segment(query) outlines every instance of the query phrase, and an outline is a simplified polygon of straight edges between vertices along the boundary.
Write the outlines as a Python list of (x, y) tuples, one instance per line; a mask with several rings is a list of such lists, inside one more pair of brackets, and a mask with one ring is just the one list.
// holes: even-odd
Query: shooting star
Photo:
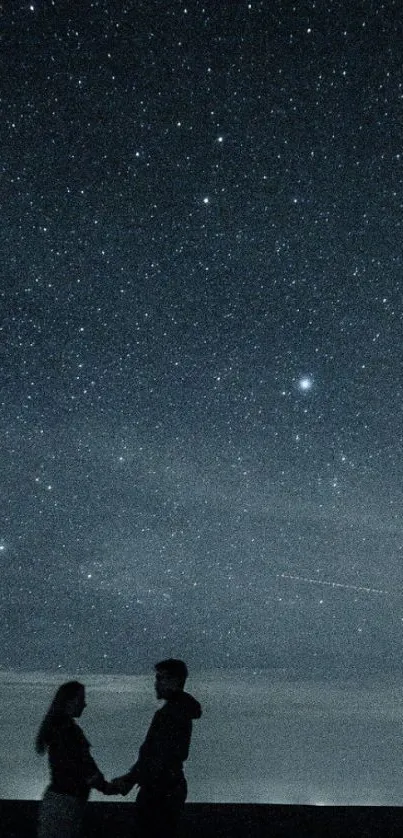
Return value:
[(344, 583), (324, 580), (294, 575), (286, 573), (277, 574), (277, 578), (281, 578), (315, 585), (330, 587), (336, 589), (348, 589), (356, 592), (371, 593), (382, 595), (388, 595), (390, 591), (346, 583)]

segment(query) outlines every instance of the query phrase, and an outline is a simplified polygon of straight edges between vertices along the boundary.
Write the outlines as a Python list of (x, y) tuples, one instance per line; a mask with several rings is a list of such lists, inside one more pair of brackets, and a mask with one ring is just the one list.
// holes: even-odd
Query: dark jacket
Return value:
[(133, 782), (143, 787), (167, 791), (175, 786), (183, 777), (183, 763), (188, 756), (192, 730), (192, 720), (200, 718), (201, 714), (201, 707), (198, 701), (186, 692), (178, 691), (171, 696), (161, 708), (155, 713), (145, 740), (139, 751), (139, 758), (129, 773)]
[(90, 786), (103, 791), (105, 780), (90, 753), (90, 744), (81, 729), (71, 717), (66, 716), (59, 719), (53, 723), (48, 736), (48, 754), (51, 777), (50, 791), (66, 794), (85, 799), (89, 796)]

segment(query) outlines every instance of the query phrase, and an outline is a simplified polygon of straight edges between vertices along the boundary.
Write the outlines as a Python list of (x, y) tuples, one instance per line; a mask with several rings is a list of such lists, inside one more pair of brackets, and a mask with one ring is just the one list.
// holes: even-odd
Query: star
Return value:
[(298, 388), (301, 392), (307, 392), (312, 389), (313, 383), (313, 379), (309, 376), (303, 376), (298, 380), (297, 384)]

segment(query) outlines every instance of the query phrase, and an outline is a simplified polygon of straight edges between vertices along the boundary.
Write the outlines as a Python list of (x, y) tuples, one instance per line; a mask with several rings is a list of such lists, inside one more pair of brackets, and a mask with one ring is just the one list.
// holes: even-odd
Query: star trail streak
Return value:
[(370, 587), (332, 581), (311, 578), (309, 577), (294, 575), (286, 573), (277, 574), (277, 578), (280, 578), (303, 583), (321, 586), (325, 586), (336, 589), (346, 589), (369, 594), (371, 593), (384, 595), (388, 595), (389, 591)]

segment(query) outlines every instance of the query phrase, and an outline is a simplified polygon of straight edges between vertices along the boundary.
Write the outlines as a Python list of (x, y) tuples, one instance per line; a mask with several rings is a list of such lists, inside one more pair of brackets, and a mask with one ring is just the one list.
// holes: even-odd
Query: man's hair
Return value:
[(188, 675), (188, 670), (186, 664), (182, 660), (170, 658), (159, 662), (154, 667), (157, 672), (164, 671), (171, 677), (177, 678), (181, 682), (183, 686), (185, 682)]

